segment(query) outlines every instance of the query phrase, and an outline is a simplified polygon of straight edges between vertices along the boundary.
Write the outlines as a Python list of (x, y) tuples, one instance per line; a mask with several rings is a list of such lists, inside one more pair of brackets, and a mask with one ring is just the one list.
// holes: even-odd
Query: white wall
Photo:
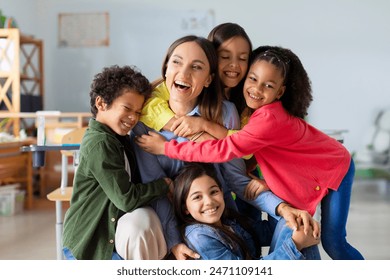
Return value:
[[(114, 64), (130, 64), (137, 65), (151, 81), (159, 76), (162, 60), (168, 45), (188, 31), (182, 28), (181, 20), (193, 10), (200, 13), (210, 11), (215, 15), (215, 25), (227, 21), (240, 23), (247, 31), (255, 47), (267, 44), (291, 48), (301, 59), (312, 80), (314, 100), (311, 106), (308, 121), (320, 129), (345, 129), (349, 131), (345, 136), (345, 145), (351, 152), (362, 147), (367, 139), (367, 132), (376, 114), (381, 108), (390, 107), (390, 97), (388, 85), (390, 58), (390, 3), (386, 0), (330, 0), (326, 1), (296, 0), (252, 1), (200, 0), (192, 1), (170, 0), (159, 1), (151, 0), (116, 0), (112, 1), (96, 0), (14, 0), (10, 1), (0, 0), (0, 6), (4, 14), (14, 16), (22, 31), (45, 40), (45, 62), (46, 110), (59, 109), (63, 111), (89, 111), (89, 86), (94, 74), (100, 71), (102, 67)], [(69, 12), (106, 12), (110, 13), (110, 46), (93, 48), (57, 48), (58, 13)], [(207, 31), (200, 30), (197, 35), (207, 35)]]

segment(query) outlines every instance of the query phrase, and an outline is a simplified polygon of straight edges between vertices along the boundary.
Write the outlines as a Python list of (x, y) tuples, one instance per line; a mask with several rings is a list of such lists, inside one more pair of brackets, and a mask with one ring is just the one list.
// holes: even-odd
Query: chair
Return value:
[(379, 112), (375, 120), (370, 143), (363, 149), (358, 151), (353, 155), (356, 167), (356, 178), (359, 179), (380, 180), (384, 181), (387, 186), (390, 181), (390, 109), (386, 109)]
[[(56, 203), (56, 241), (57, 259), (63, 259), (62, 246), (63, 220), (62, 206), (62, 202), (69, 202), (71, 199), (73, 187), (68, 185), (68, 172), (69, 166), (68, 161), (68, 157), (73, 157), (73, 165), (76, 173), (78, 162), (78, 151), (61, 150), (61, 182), (60, 187), (51, 192), (47, 195), (47, 199)], [(63, 145), (76, 144), (80, 144), (87, 128), (88, 127), (81, 127), (73, 130), (63, 136), (61, 143)]]

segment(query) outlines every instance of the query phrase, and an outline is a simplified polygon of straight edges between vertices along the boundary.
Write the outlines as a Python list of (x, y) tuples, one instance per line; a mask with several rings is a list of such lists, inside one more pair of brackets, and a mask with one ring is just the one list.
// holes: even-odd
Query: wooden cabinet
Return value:
[(0, 143), (0, 189), (2, 184), (17, 183), (24, 183), (26, 190), (26, 197), (27, 195), (26, 204), (27, 208), (32, 208), (33, 204), (33, 175), (32, 158), (31, 153), (26, 153), (20, 151), (21, 146), (35, 144), (35, 139), (30, 139), (30, 138), (22, 141), (18, 141), (5, 143)]
[[(0, 107), (3, 112), (18, 113), (22, 111), (29, 112), (33, 112), (44, 109), (44, 75), (43, 52), (43, 41), (30, 36), (21, 35), (19, 29), (11, 28), (9, 29), (0, 29)], [(20, 130), (20, 125), (21, 119), (15, 118), (10, 121), (7, 125), (12, 128), (13, 134), (17, 136)]]

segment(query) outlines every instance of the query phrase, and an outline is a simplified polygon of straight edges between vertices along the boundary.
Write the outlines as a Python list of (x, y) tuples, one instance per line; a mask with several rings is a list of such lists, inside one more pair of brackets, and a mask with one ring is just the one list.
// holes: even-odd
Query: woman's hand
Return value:
[(265, 180), (257, 178), (253, 178), (246, 187), (244, 191), (244, 198), (248, 200), (254, 200), (260, 193), (264, 191), (269, 190), (269, 188), (265, 181)]
[(149, 130), (148, 134), (141, 135), (136, 137), (135, 141), (141, 148), (147, 152), (157, 155), (164, 155), (165, 153), (165, 147), (164, 143), (166, 142), (166, 139), (161, 135), (155, 132)]
[(200, 259), (200, 255), (190, 249), (183, 243), (178, 243), (180, 244), (175, 245), (171, 250), (177, 260), (198, 259), (199, 257)]
[(281, 216), (285, 219), (288, 226), (294, 230), (298, 230), (298, 229), (303, 227), (303, 231), (305, 235), (312, 234), (315, 239), (318, 239), (320, 236), (320, 228), (319, 224), (307, 211), (298, 209), (292, 207), (286, 203), (282, 202), (282, 203), (278, 205), (276, 213)]

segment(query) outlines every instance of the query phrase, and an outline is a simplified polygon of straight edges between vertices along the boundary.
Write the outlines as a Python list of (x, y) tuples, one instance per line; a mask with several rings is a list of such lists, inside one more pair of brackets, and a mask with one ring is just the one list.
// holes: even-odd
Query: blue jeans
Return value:
[[(360, 260), (364, 259), (360, 253), (346, 241), (346, 225), (349, 209), (352, 185), (355, 169), (353, 160), (351, 160), (350, 167), (339, 187), (337, 191), (329, 190), (329, 193), (321, 200), (321, 239), (323, 248), (330, 257), (335, 260)], [(275, 239), (271, 244), (270, 251), (275, 247), (282, 229), (285, 225), (285, 219), (280, 219), (274, 232)], [(302, 253), (306, 258), (311, 259), (317, 254), (311, 251), (313, 247), (310, 247), (302, 250)]]
[[(66, 260), (77, 260), (73, 255), (71, 251), (66, 247), (63, 248), (63, 253)], [(123, 260), (123, 259), (118, 253), (114, 251), (112, 255), (112, 260)]]
[[(278, 222), (275, 229), (273, 237), (271, 243), (269, 252), (270, 254), (277, 251), (282, 247), (285, 240), (291, 238), (293, 232), (291, 228), (289, 228), (286, 224), (286, 222), (282, 217)], [(300, 251), (304, 258), (304, 259), (309, 260), (319, 260), (321, 259), (319, 250), (317, 245), (316, 245), (309, 247), (305, 248)]]
[(349, 244), (346, 239), (346, 226), (350, 203), (351, 193), (355, 169), (353, 160), (351, 160), (350, 167), (339, 187), (337, 191), (329, 190), (329, 193), (321, 200), (321, 239), (323, 248), (330, 257), (335, 260), (360, 260), (364, 259), (360, 252)]

